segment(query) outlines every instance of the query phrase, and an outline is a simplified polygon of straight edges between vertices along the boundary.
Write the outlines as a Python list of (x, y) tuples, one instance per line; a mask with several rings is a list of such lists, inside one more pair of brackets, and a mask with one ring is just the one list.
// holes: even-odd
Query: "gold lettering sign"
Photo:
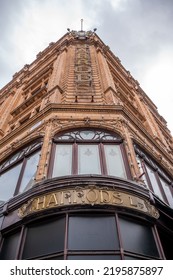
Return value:
[(91, 101), (93, 97), (92, 78), (92, 71), (90, 54), (89, 47), (85, 44), (83, 45), (78, 45), (76, 46), (75, 61), (75, 71), (76, 91), (76, 97), (77, 97), (76, 101), (84, 100), (83, 99), (82, 95), (83, 97), (85, 95), (84, 99), (86, 99), (90, 102)]
[(18, 211), (18, 215), (21, 217), (40, 211), (52, 208), (56, 208), (65, 206), (86, 205), (106, 205), (119, 206), (133, 209), (147, 214), (155, 218), (159, 218), (159, 214), (156, 208), (147, 200), (125, 192), (120, 192), (114, 189), (108, 188), (95, 188), (97, 187), (77, 188), (77, 187), (72, 189), (61, 189), (54, 192), (49, 193), (30, 199), (26, 204), (22, 205)]

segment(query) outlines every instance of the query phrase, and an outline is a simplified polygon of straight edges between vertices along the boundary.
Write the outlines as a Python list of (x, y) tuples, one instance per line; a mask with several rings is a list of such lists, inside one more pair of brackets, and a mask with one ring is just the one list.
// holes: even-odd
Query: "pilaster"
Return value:
[(100, 78), (104, 95), (105, 101), (108, 104), (118, 104), (118, 100), (115, 95), (116, 94), (116, 90), (114, 82), (109, 68), (105, 57), (103, 53), (102, 53), (100, 49), (98, 49), (98, 61), (100, 73)]

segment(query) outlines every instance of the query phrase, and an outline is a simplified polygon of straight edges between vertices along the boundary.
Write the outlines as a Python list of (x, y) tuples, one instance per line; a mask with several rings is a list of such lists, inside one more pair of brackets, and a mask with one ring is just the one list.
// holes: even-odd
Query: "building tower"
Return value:
[(35, 61), (29, 65), (25, 65), (0, 92), (0, 228), (1, 232), (0, 243), (1, 252), (0, 259), (140, 259), (173, 259), (173, 233), (173, 141), (164, 119), (159, 114), (156, 107), (129, 72), (124, 68), (119, 60), (94, 32), (84, 30), (70, 31), (55, 43), (50, 43), (46, 49), (38, 54)]

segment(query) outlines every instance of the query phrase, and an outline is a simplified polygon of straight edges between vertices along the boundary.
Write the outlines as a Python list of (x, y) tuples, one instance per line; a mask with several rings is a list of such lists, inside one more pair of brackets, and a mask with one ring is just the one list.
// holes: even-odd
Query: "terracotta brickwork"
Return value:
[(80, 127), (94, 127), (105, 128), (118, 133), (124, 140), (130, 168), (133, 179), (139, 181), (140, 172), (136, 160), (135, 153), (133, 147), (134, 142), (140, 144), (146, 152), (150, 154), (170, 175), (173, 174), (173, 140), (164, 120), (159, 114), (156, 107), (153, 103), (140, 87), (139, 84), (122, 65), (120, 61), (101, 40), (94, 32), (86, 32), (83, 38), (80, 32), (69, 32), (63, 36), (60, 40), (55, 43), (51, 43), (44, 51), (38, 54), (36, 60), (29, 65), (25, 65), (19, 72), (14, 75), (12, 80), (5, 87), (0, 90), (0, 161), (2, 161), (21, 147), (33, 140), (41, 137), (43, 142), (38, 169), (36, 177), (36, 181), (40, 181), (48, 177), (48, 166), (51, 149), (52, 137), (58, 132), (69, 128)]

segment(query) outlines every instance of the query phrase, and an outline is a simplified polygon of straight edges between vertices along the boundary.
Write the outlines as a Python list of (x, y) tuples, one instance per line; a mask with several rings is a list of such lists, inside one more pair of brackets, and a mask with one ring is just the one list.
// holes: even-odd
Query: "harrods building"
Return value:
[(29, 65), (25, 65), (19, 72), (15, 73), (12, 80), (0, 90), (0, 255), (0, 259), (27, 259), (82, 260), (107, 259), (112, 260), (157, 259), (173, 259), (173, 139), (163, 117), (159, 115), (156, 107), (137, 82), (95, 32), (89, 31), (69, 31), (55, 43), (50, 43), (46, 49), (38, 54), (35, 60)]

